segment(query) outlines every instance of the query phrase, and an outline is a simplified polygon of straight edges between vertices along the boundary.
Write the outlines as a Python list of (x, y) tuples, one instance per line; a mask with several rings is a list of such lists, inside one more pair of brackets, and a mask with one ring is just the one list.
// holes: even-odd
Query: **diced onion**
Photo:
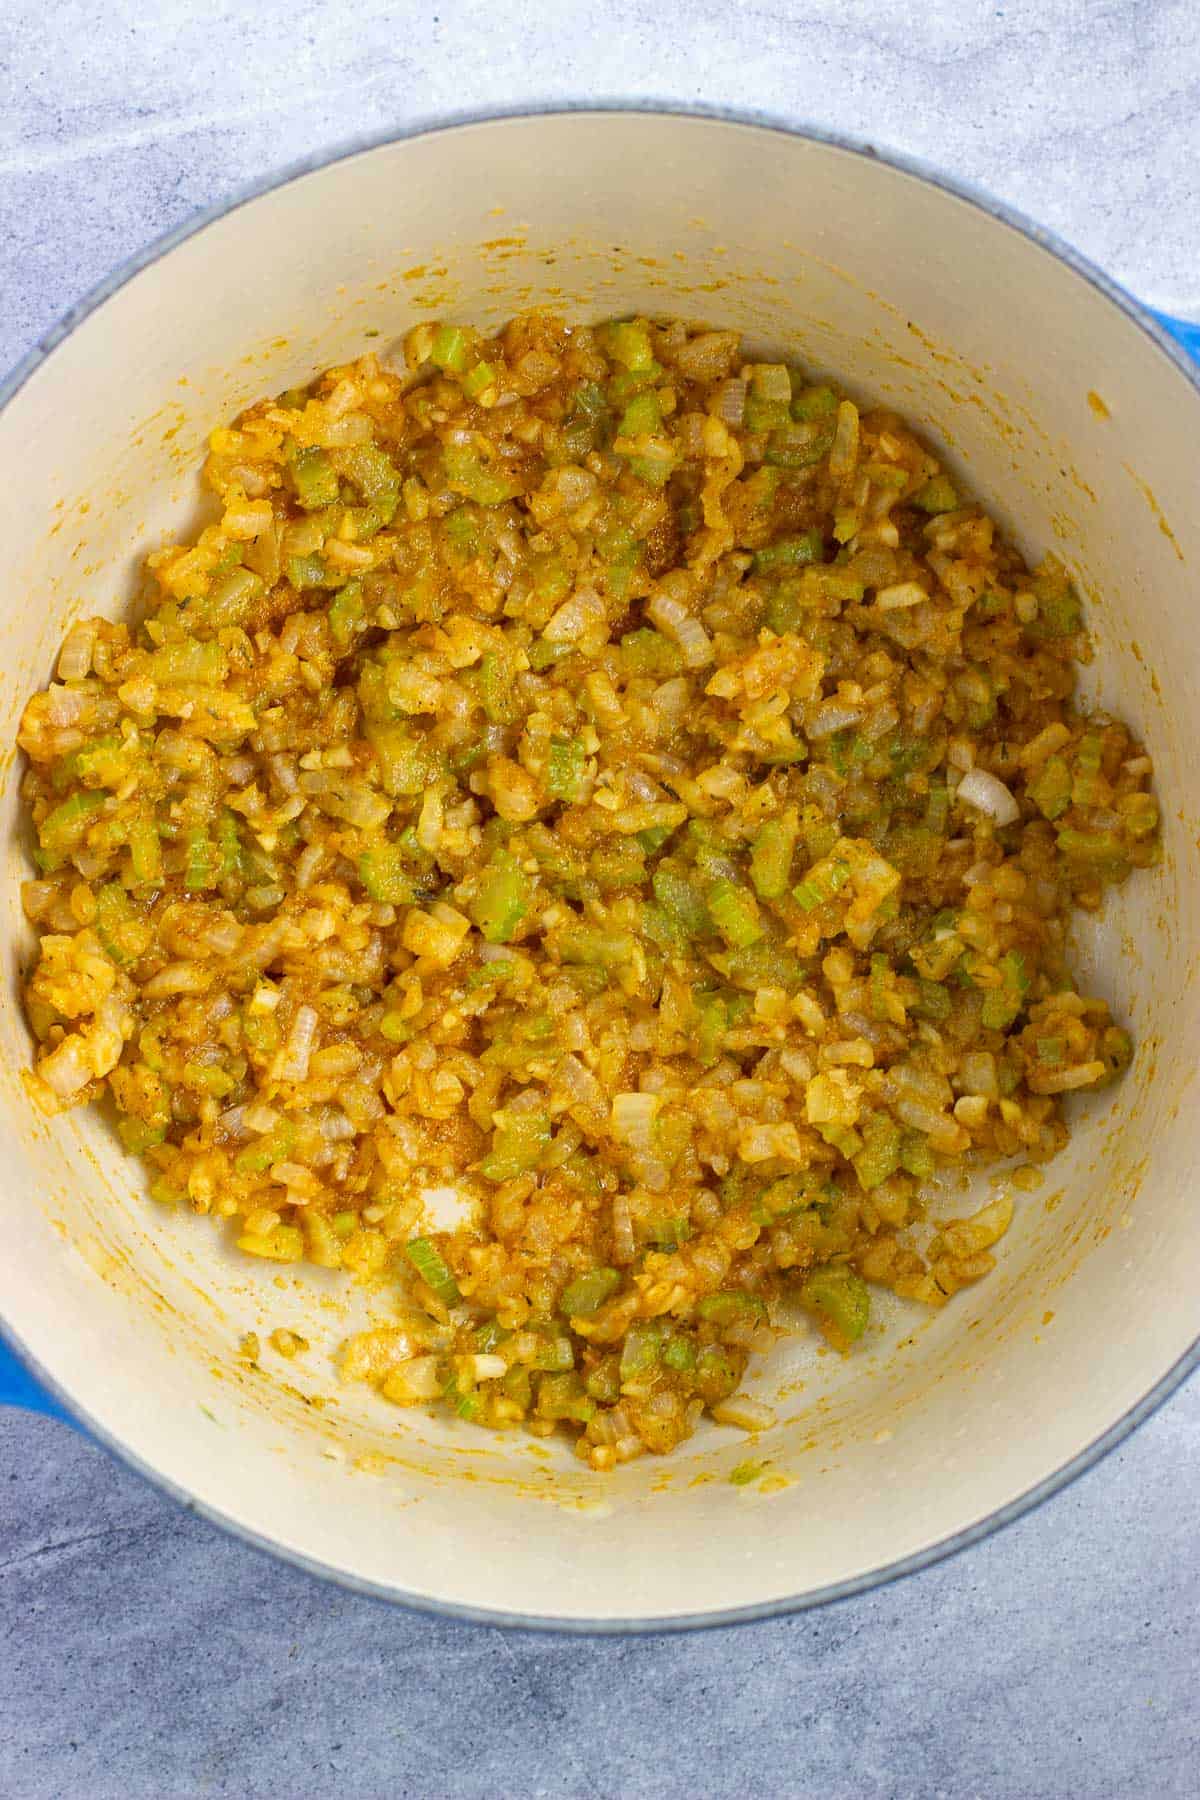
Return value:
[(972, 806), (989, 817), (1001, 828), (1012, 823), (1021, 815), (1019, 805), (1009, 788), (998, 778), (985, 770), (974, 768), (964, 774), (957, 788), (957, 799)]

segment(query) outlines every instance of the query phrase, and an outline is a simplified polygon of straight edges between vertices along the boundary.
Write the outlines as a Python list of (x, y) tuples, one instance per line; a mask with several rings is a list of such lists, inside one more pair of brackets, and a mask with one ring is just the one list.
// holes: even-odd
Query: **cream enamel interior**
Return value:
[[(1100, 987), (1134, 1025), (1139, 1057), (1126, 1082), (1082, 1114), (1071, 1150), (1020, 1205), (995, 1274), (935, 1317), (886, 1308), (864, 1351), (843, 1362), (801, 1337), (772, 1356), (753, 1390), (777, 1403), (783, 1424), (756, 1440), (710, 1425), (679, 1453), (595, 1477), (556, 1443), (480, 1434), (337, 1387), (330, 1356), (352, 1314), (387, 1308), (314, 1273), (252, 1269), (220, 1254), (212, 1227), (152, 1209), (103, 1123), (86, 1115), (39, 1121), (22, 1085), (29, 1052), (17, 996), (24, 856), (17, 823), (18, 761), (4, 761), (5, 878), (0, 897), (12, 946), (0, 1033), (0, 1110), (6, 1142), (0, 1313), (37, 1363), (99, 1429), (155, 1474), (254, 1536), (379, 1590), (466, 1609), (570, 1622), (677, 1618), (782, 1603), (914, 1556), (1007, 1505), (1079, 1454), (1162, 1379), (1196, 1336), (1199, 1229), (1190, 1186), (1198, 1146), (1190, 1093), (1200, 1041), (1196, 982), (1198, 674), (1192, 579), (1200, 560), (1200, 396), (1160, 347), (1094, 286), (1033, 241), (956, 196), (865, 156), (801, 138), (707, 119), (613, 113), (529, 118), (457, 128), (365, 151), (235, 208), (132, 278), (55, 349), (0, 415), (4, 675), (0, 724), (10, 744), (24, 696), (47, 677), (64, 625), (81, 610), (120, 611), (139, 558), (195, 513), (204, 435), (244, 404), (440, 314), (488, 325), (536, 302), (589, 318), (638, 309), (730, 325), (920, 419), (1032, 556), (1055, 547), (1084, 583), (1097, 652), (1088, 683), (1144, 732), (1167, 816), (1165, 866), (1130, 881), (1080, 947)], [(313, 1349), (291, 1364), (264, 1350), (262, 1374), (239, 1367), (238, 1336), (278, 1324), (305, 1332)], [(749, 1456), (770, 1461), (775, 1491), (730, 1486), (728, 1471)]]

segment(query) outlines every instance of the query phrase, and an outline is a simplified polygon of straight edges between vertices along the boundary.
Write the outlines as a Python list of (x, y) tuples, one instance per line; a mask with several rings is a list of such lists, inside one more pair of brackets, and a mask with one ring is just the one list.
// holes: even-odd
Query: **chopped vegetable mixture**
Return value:
[(1119, 719), (1080, 712), (1072, 697), (1086, 642), (1076, 591), (1052, 558), (1032, 572), (900, 417), (859, 406), (792, 363), (747, 363), (736, 334), (628, 318), (589, 329), (536, 313), (487, 338), (463, 325), (418, 326), (396, 370), (370, 355), (260, 404), (213, 434), (204, 473), (217, 510), (197, 538), (150, 555), (140, 624), (77, 623), (19, 730), (38, 869), (23, 898), (41, 940), (24, 988), (46, 1108), (105, 1098), (157, 1201), (211, 1215), (249, 1258), (337, 1269), (394, 1297), (387, 1322), (344, 1345), (341, 1371), (400, 1405), (435, 1402), (478, 1425), (567, 1434), (595, 1470), (683, 1441), (704, 1414), (754, 1430), (772, 1416), (738, 1389), (790, 1301), (841, 1352), (867, 1331), (873, 1285), (934, 1307), (990, 1270), (1013, 1203), (999, 1197), (969, 1219), (936, 1219), (931, 1182), (949, 1167), (1048, 1159), (1066, 1140), (1062, 1095), (1112, 1081), (1132, 1049), (1103, 999), (1077, 991), (1066, 949), (1071, 913), (1159, 855), (1150, 761)]

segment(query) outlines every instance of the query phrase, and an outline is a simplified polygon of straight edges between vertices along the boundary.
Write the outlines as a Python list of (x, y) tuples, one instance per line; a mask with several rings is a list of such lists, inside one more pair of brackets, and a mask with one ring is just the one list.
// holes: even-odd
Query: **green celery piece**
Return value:
[(560, 1309), (566, 1316), (591, 1315), (615, 1293), (620, 1284), (620, 1276), (617, 1270), (609, 1268), (595, 1268), (577, 1277), (564, 1288), (560, 1301)]
[(793, 418), (799, 421), (809, 421), (827, 417), (837, 410), (838, 398), (834, 389), (826, 385), (815, 385), (802, 388), (793, 397), (790, 410)]
[(153, 819), (141, 814), (129, 827), (128, 838), (134, 881), (141, 887), (161, 884), (163, 874), (160, 837), (157, 825)]
[(651, 391), (633, 397), (625, 408), (618, 432), (618, 436), (632, 438), (644, 435), (654, 435), (662, 430), (662, 411), (657, 395)]
[(928, 1141), (920, 1132), (906, 1131), (903, 1136), (899, 1165), (909, 1174), (919, 1180), (929, 1179), (934, 1174), (935, 1166), (934, 1156)]
[(957, 509), (961, 503), (959, 494), (950, 480), (943, 474), (930, 479), (912, 496), (913, 504), (930, 515), (935, 515)]
[(294, 1145), (296, 1133), (295, 1126), (290, 1120), (282, 1119), (270, 1131), (240, 1151), (234, 1159), (234, 1168), (237, 1173), (245, 1175), (255, 1175), (264, 1173), (277, 1162), (285, 1160)]
[(483, 710), (491, 724), (511, 724), (517, 713), (512, 687), (511, 671), (505, 659), (495, 651), (488, 650), (481, 658), (478, 673), (478, 689)]
[(584, 750), (581, 740), (556, 737), (551, 740), (546, 775), (546, 787), (550, 797), (571, 803), (578, 797), (583, 780)]
[(224, 680), (228, 665), (227, 656), (220, 644), (214, 641), (201, 642), (190, 638), (164, 645), (148, 655), (146, 673), (154, 681), (163, 684), (217, 684)]
[(981, 1022), (986, 1029), (1004, 1030), (1015, 1021), (1023, 1005), (1029, 986), (1024, 958), (1019, 952), (1011, 951), (1002, 956), (999, 966), (1004, 979), (1002, 987), (988, 989), (985, 993), (981, 1013)]
[(397, 843), (386, 841), (371, 846), (360, 855), (358, 865), (359, 880), (370, 897), (381, 904), (412, 905), (416, 897), (410, 868), (402, 847)]
[(47, 872), (57, 869), (72, 851), (80, 847), (90, 820), (104, 807), (108, 795), (99, 791), (91, 790), (73, 794), (50, 812), (38, 828), (40, 850), (39, 863)]
[(692, 1339), (681, 1334), (670, 1337), (662, 1348), (661, 1359), (665, 1366), (677, 1373), (690, 1373), (695, 1369), (697, 1358), (696, 1346)]
[(661, 1349), (661, 1331), (656, 1323), (634, 1323), (627, 1333), (621, 1354), (620, 1373), (622, 1381), (637, 1378), (650, 1372), (659, 1361)]
[(136, 959), (147, 948), (148, 936), (144, 923), (136, 914), (126, 890), (119, 882), (109, 882), (96, 893), (95, 929), (102, 946), (115, 963), (124, 965)]
[(702, 1066), (709, 1067), (718, 1060), (729, 1023), (729, 1014), (727, 1004), (719, 998), (709, 998), (698, 1005), (699, 1024), (696, 1037), (696, 1056)]
[(549, 1145), (551, 1136), (550, 1118), (546, 1112), (506, 1113), (504, 1122), (494, 1129), (492, 1148), (480, 1164), (481, 1172), (490, 1180), (500, 1184), (535, 1168)]
[(456, 1305), (461, 1297), (456, 1281), (449, 1267), (432, 1241), (427, 1237), (419, 1236), (408, 1241), (404, 1247), (405, 1256), (418, 1275), (445, 1305)]
[(832, 425), (824, 426), (813, 423), (788, 423), (786, 419), (770, 431), (765, 451), (765, 461), (769, 467), (791, 469), (811, 467), (826, 455), (833, 443), (834, 429)]
[(759, 1297), (739, 1289), (727, 1289), (705, 1296), (699, 1301), (696, 1309), (699, 1317), (721, 1328), (756, 1317), (763, 1317), (767, 1308)]
[(1086, 830), (1063, 828), (1057, 832), (1057, 845), (1061, 854), (1072, 861), (1094, 867), (1100, 871), (1124, 868), (1126, 861), (1125, 850), (1119, 835), (1111, 830)]
[(309, 512), (335, 503), (339, 497), (339, 484), (337, 474), (324, 450), (314, 447), (298, 450), (290, 465), (291, 478), (300, 506)]
[(753, 841), (750, 862), (751, 881), (759, 897), (768, 900), (779, 899), (786, 893), (797, 839), (796, 827), (778, 819), (766, 821), (760, 828)]
[(451, 445), (444, 447), (443, 460), (447, 479), (453, 491), (459, 492), (482, 506), (495, 506), (514, 498), (522, 491), (520, 481), (493, 468), (485, 466), (480, 456), (467, 445)]
[(384, 451), (374, 444), (362, 444), (347, 447), (337, 452), (338, 467), (365, 502), (379, 514), (382, 523), (390, 524), (398, 505), (401, 486), (401, 473)]
[(884, 1114), (873, 1114), (862, 1128), (863, 1148), (853, 1159), (853, 1167), (861, 1185), (867, 1192), (878, 1186), (892, 1175), (900, 1165), (903, 1135), (901, 1128)]
[(869, 1320), (870, 1298), (866, 1285), (856, 1273), (843, 1265), (828, 1265), (812, 1273), (800, 1290), (801, 1302), (830, 1323), (846, 1343), (853, 1343), (863, 1335)]
[[(217, 630), (242, 625), (252, 606), (265, 593), (265, 583), (259, 575), (246, 568), (235, 567), (213, 581), (204, 600), (193, 604), (195, 613), (207, 629)], [(188, 608), (190, 618), (194, 609)]]
[(653, 367), (654, 359), (649, 328), (644, 321), (612, 322), (600, 333), (603, 345), (610, 358), (632, 372), (647, 372)]
[(493, 856), (492, 861), (481, 877), (476, 894), (466, 909), (488, 943), (508, 943), (512, 938), (528, 911), (533, 896), (529, 879), (509, 851), (500, 850)]
[(759, 573), (812, 564), (821, 560), (824, 547), (822, 534), (817, 528), (781, 538), (755, 553), (752, 566), (755, 573)]
[(365, 624), (365, 604), (361, 582), (353, 579), (339, 590), (331, 602), (328, 613), (329, 629), (335, 645), (340, 650), (345, 651), (351, 646), (357, 633), (363, 629)]
[(322, 586), (326, 584), (327, 574), (324, 563), (316, 555), (290, 556), (286, 563), (286, 573), (289, 584), (298, 592), (306, 587)]
[(679, 674), (684, 667), (683, 654), (676, 645), (652, 628), (642, 627), (622, 637), (620, 646), (621, 662), (627, 673), (633, 676), (643, 676), (666, 679)]
[(580, 925), (560, 929), (556, 935), (556, 944), (563, 963), (605, 969), (628, 962), (633, 953), (634, 941), (630, 933)]
[(728, 945), (734, 949), (744, 949), (757, 942), (764, 934), (755, 899), (746, 889), (723, 877), (712, 884), (706, 896), (707, 909), (715, 925)]
[(190, 891), (206, 891), (216, 886), (218, 875), (217, 858), (210, 838), (206, 830), (199, 828), (187, 833), (185, 840), (186, 859), (183, 885)]
[(679, 925), (687, 938), (695, 938), (705, 933), (709, 927), (709, 912), (703, 894), (694, 881), (669, 864), (661, 864), (655, 869), (652, 879), (652, 889), (659, 905), (675, 923)]
[(481, 360), (464, 377), (462, 385), (464, 391), (471, 399), (477, 399), (496, 385), (498, 377), (497, 369), (491, 363)]
[(850, 881), (851, 871), (849, 864), (839, 859), (828, 856), (814, 864), (802, 882), (792, 889), (793, 897), (804, 911), (812, 911), (834, 897)]
[(1072, 789), (1072, 775), (1067, 763), (1061, 756), (1054, 755), (1049, 758), (1037, 775), (1028, 785), (1027, 792), (1044, 816), (1051, 821), (1057, 818), (1070, 806)]
[(470, 339), (470, 334), (464, 328), (442, 324), (436, 329), (430, 352), (430, 360), (444, 372), (461, 374), (466, 368)]

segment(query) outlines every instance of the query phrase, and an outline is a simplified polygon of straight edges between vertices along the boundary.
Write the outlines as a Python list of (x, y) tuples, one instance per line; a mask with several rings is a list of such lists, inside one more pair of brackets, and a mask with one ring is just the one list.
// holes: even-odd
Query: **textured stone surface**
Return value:
[[(1192, 1383), (1109, 1462), (1010, 1531), (913, 1580), (797, 1620), (683, 1638), (584, 1643), (441, 1623), (350, 1597), (274, 1565), (179, 1511), (62, 1425), (0, 1413), (0, 1790), (7, 1800), (329, 1796), (822, 1796), (824, 1800), (1086, 1800), (1197, 1794), (1200, 1745), (1194, 1675), (1200, 1643), (1195, 1467), (1200, 1456), (1200, 1385)], [(767, 0), (739, 7), (703, 0), (609, 0), (601, 7), (355, 0), (353, 7), (306, 0), (157, 0), (154, 6), (10, 0), (0, 10), (0, 365), (10, 364), (73, 299), (140, 244), (237, 185), (325, 144), (470, 108), (625, 94), (738, 105), (875, 137), (971, 178), (1055, 227), (1153, 303), (1200, 316), (1196, 239), (1200, 16), (1192, 0), (925, 0)]]

